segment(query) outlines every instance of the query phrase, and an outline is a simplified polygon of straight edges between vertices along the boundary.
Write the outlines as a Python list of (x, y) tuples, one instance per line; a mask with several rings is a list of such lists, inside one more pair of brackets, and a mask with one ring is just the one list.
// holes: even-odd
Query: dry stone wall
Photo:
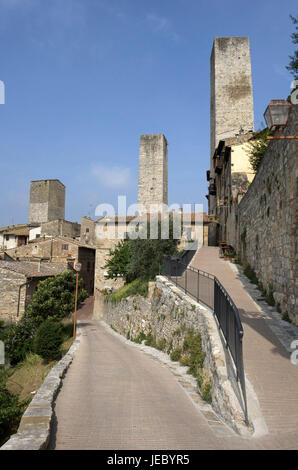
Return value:
[[(288, 315), (292, 321), (298, 325), (298, 278), (297, 225), (298, 206), (297, 202), (298, 188), (298, 142), (294, 140), (278, 140), (271, 141), (255, 177), (247, 192), (238, 206), (237, 223), (237, 230), (238, 250), (244, 262), (249, 264), (255, 271), (258, 278), (262, 283), (267, 292), (272, 292), (276, 304), (281, 312)], [(298, 105), (293, 105), (289, 122), (285, 131), (287, 135), (298, 135)]]

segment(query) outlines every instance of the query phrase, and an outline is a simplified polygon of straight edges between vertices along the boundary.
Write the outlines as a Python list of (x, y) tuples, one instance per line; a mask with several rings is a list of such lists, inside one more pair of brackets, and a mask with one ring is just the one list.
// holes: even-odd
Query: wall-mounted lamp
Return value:
[(288, 123), (289, 117), (291, 110), (292, 104), (285, 100), (271, 100), (264, 114), (264, 117), (268, 128), (275, 131), (275, 136), (268, 136), (267, 139), (270, 140), (298, 139), (298, 136), (280, 136), (279, 129), (284, 129)]

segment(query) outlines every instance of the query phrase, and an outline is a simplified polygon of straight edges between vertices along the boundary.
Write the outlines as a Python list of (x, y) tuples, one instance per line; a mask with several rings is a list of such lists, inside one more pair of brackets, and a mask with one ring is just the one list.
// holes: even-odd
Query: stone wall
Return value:
[(83, 216), (81, 219), (80, 240), (83, 244), (84, 243), (91, 245), (95, 245), (96, 243), (96, 236), (95, 231), (96, 221), (88, 217)]
[[(247, 192), (238, 206), (237, 223), (237, 250), (241, 255), (243, 261), (252, 267), (268, 292), (272, 290), (275, 301), (283, 313), (287, 312), (292, 321), (298, 325), (298, 288), (297, 213), (298, 205), (297, 201), (298, 189), (298, 142), (293, 140), (277, 140), (270, 142), (257, 173)], [(288, 125), (285, 130), (285, 135), (298, 135), (298, 105), (293, 105)]]
[[(200, 332), (202, 336), (202, 347), (206, 355), (204, 367), (211, 383), (212, 405), (215, 411), (231, 426), (238, 432), (243, 427), (243, 412), (234, 391), (236, 385), (232, 375), (227, 372), (227, 364), (229, 360), (226, 356), (214, 317), (211, 311), (196, 302), (186, 295), (163, 277), (158, 275), (156, 284), (150, 283), (148, 298), (138, 296), (126, 298), (115, 304), (111, 302), (105, 302), (103, 318), (106, 323), (113, 327), (116, 331), (129, 338), (134, 339), (142, 332), (147, 335), (151, 332), (158, 344), (163, 344), (163, 350), (169, 353), (178, 348), (182, 348), (185, 337), (190, 328)], [(230, 380), (227, 380), (227, 375), (230, 375)]]
[(62, 236), (66, 236), (71, 238), (75, 238), (80, 237), (80, 231), (81, 227), (77, 222), (73, 222), (67, 221), (60, 219), (52, 220), (41, 224), (41, 235), (53, 236), (53, 237), (61, 235)]
[(102, 244), (102, 246), (96, 248), (95, 269), (95, 295), (104, 289), (109, 287), (115, 290), (119, 289), (124, 285), (124, 281), (122, 277), (114, 278), (109, 280), (105, 274), (108, 270), (104, 267), (106, 263), (109, 258), (110, 249), (113, 249), (118, 242), (118, 240), (105, 240)]
[(12, 271), (6, 269), (0, 268), (0, 320), (2, 320), (6, 323), (10, 323), (16, 321), (18, 318), (18, 309), (20, 318), (24, 312), (26, 297), (26, 286), (21, 287), (27, 280), (23, 274)]

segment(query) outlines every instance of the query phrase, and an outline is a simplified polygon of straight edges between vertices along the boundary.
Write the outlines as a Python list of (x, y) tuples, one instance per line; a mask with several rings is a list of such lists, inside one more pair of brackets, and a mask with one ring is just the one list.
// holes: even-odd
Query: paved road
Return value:
[(236, 436), (219, 437), (179, 384), (176, 377), (164, 366), (138, 349), (122, 341), (103, 327), (98, 321), (92, 320), (92, 298), (88, 300), (79, 314), (82, 336), (82, 342), (64, 379), (62, 388), (56, 400), (56, 425), (51, 438), (50, 449), (114, 449), (125, 450), (154, 449), (298, 449), (298, 367), (291, 364), (288, 355), (249, 300), (228, 264), (218, 258), (216, 252), (211, 249), (203, 251), (195, 258), (194, 263), (204, 269), (216, 273), (223, 281), (240, 309), (245, 332), (244, 355), (246, 371), (258, 395), (270, 433), (260, 438), (246, 439)]
[(268, 323), (244, 288), (236, 271), (230, 263), (219, 258), (219, 250), (215, 247), (203, 247), (196, 254), (191, 264), (192, 266), (209, 272), (217, 276), (229, 293), (239, 310), (244, 330), (244, 361), (245, 371), (257, 394), (265, 420), (269, 430), (269, 435), (261, 440), (267, 447), (272, 445), (276, 448), (298, 448), (298, 366), (291, 364), (290, 355), (282, 345), (269, 327)]
[[(57, 398), (55, 407), (56, 425), (52, 435), (50, 449), (120, 449), (124, 450), (153, 449), (213, 449), (242, 448), (243, 440), (237, 436), (225, 440), (215, 435), (204, 416), (200, 413), (169, 369), (163, 366), (141, 351), (125, 343), (109, 332), (97, 321), (91, 320), (92, 303), (90, 298), (81, 312), (80, 328), (82, 332), (81, 343), (74, 360), (64, 379), (62, 388)], [(250, 447), (251, 442), (244, 445)]]

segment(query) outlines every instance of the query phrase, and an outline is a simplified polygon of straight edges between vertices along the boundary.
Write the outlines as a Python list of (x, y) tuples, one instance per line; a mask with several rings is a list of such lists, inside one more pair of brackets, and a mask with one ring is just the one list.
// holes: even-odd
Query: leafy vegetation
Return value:
[(258, 285), (259, 283), (259, 281), (254, 270), (250, 265), (246, 265), (246, 267), (244, 269), (244, 273), (250, 280), (253, 284)]
[(159, 272), (164, 256), (171, 256), (178, 253), (178, 246), (179, 240), (174, 238), (173, 231), (173, 218), (171, 215), (169, 222), (169, 237), (165, 239), (162, 238), (162, 226), (161, 221), (158, 221), (157, 239), (150, 239), (150, 223), (140, 229), (139, 233), (137, 238), (118, 243), (115, 249), (110, 251), (110, 257), (105, 266), (108, 271), (109, 277), (123, 276), (127, 282), (131, 282), (138, 278), (149, 279), (154, 279)]
[(107, 295), (106, 296), (106, 300), (110, 302), (116, 303), (127, 297), (131, 296), (140, 295), (144, 297), (148, 296), (148, 280), (146, 279), (139, 278), (130, 283), (126, 284), (118, 291), (114, 293)]
[[(38, 287), (32, 298), (30, 303), (26, 310), (24, 317), (30, 319), (37, 328), (45, 319), (50, 318), (56, 320), (60, 320), (64, 318), (74, 311), (75, 301), (75, 293), (76, 279), (74, 273), (70, 270), (62, 273), (54, 277), (46, 279), (43, 281), (39, 282)], [(82, 279), (79, 279), (78, 294), (78, 307), (88, 297), (88, 293), (82, 287)]]
[(8, 326), (8, 327), (1, 329), (0, 338), (5, 344), (5, 351), (10, 361), (11, 365), (14, 365), (21, 361), (25, 358), (27, 353), (31, 351), (33, 346), (33, 341), (36, 328), (33, 322), (28, 318), (24, 317), (18, 324)]
[(4, 369), (0, 368), (0, 448), (12, 433), (16, 432), (20, 419), (28, 403), (25, 401), (19, 403), (18, 397), (10, 393), (6, 388), (6, 382), (8, 374)]
[(60, 358), (60, 348), (62, 344), (63, 340), (63, 331), (61, 325), (53, 319), (47, 318), (39, 327), (36, 332), (34, 340), (34, 351), (40, 356), (44, 359), (48, 360), (52, 360)]
[[(290, 58), (290, 62), (288, 66), (286, 67), (287, 69), (294, 77), (296, 80), (298, 77), (298, 52), (297, 48), (294, 52), (294, 55), (290, 55), (289, 58)], [(295, 26), (296, 32), (292, 33), (291, 36), (293, 44), (298, 44), (298, 17), (293, 17), (291, 14), (290, 17), (292, 21)]]
[(131, 247), (129, 242), (125, 241), (120, 241), (113, 250), (110, 250), (109, 254), (110, 258), (106, 265), (103, 267), (108, 269), (108, 274), (110, 278), (121, 276), (125, 278), (128, 275), (129, 265), (131, 257)]
[(176, 348), (171, 354), (170, 357), (172, 361), (176, 361), (175, 362), (180, 360), (182, 355), (182, 350), (180, 348)]
[(268, 146), (269, 141), (267, 139), (268, 136), (271, 135), (271, 131), (266, 128), (254, 136), (255, 137), (248, 142), (248, 156), (251, 167), (255, 173), (258, 171), (260, 165), (265, 153)]

